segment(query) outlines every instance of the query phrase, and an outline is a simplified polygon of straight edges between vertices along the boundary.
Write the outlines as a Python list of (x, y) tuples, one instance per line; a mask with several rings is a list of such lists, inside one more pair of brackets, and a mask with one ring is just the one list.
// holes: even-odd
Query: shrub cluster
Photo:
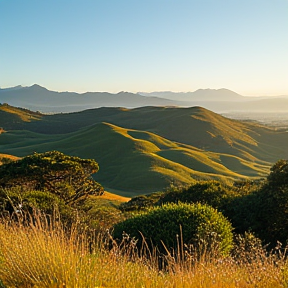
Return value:
[(203, 204), (207, 204), (215, 208), (221, 208), (224, 204), (226, 202), (231, 198), (235, 196), (235, 192), (230, 188), (226, 186), (218, 181), (200, 181), (188, 187), (182, 188), (173, 187), (172, 189), (162, 195), (158, 202), (159, 206), (165, 203), (171, 203), (171, 202), (175, 203), (179, 202), (188, 203), (196, 203), (198, 202)]
[[(103, 193), (103, 188), (91, 178), (91, 174), (97, 172), (99, 166), (94, 160), (84, 159), (65, 155), (57, 151), (53, 151), (40, 154), (36, 153), (15, 161), (10, 161), (0, 166), (0, 214), (9, 216), (37, 209), (49, 215), (57, 208), (66, 225), (80, 220), (88, 227), (93, 228), (97, 227), (110, 228), (116, 223), (114, 230), (115, 237), (121, 239), (123, 231), (138, 239), (139, 245), (143, 244), (141, 232), (147, 242), (152, 244), (163, 250), (162, 242), (168, 249), (177, 247), (180, 240), (184, 243), (194, 245), (200, 239), (207, 241), (211, 235), (217, 235), (221, 253), (227, 253), (232, 245), (232, 226), (235, 234), (243, 234), (251, 232), (265, 243), (274, 246), (279, 241), (286, 245), (288, 237), (288, 160), (280, 160), (272, 166), (271, 171), (267, 178), (261, 181), (237, 181), (231, 187), (217, 181), (200, 181), (188, 187), (177, 188), (173, 187), (165, 192), (159, 192), (133, 198), (118, 209), (117, 207), (98, 205), (95, 196)], [(122, 222), (125, 217), (129, 219)]]
[(200, 239), (209, 243), (213, 237), (213, 243), (218, 242), (220, 252), (225, 254), (229, 252), (232, 246), (232, 227), (230, 223), (220, 212), (208, 205), (179, 203), (177, 204), (170, 203), (162, 206), (153, 208), (146, 212), (135, 216), (118, 224), (114, 228), (114, 238), (122, 239), (122, 233), (124, 232), (138, 239), (140, 248), (143, 243), (142, 234), (145, 238), (145, 242), (157, 247), (161, 251), (165, 251), (163, 243), (168, 250), (176, 249), (180, 241), (186, 244), (198, 245)]
[[(252, 232), (265, 243), (270, 244), (272, 248), (279, 241), (285, 245), (288, 238), (288, 160), (280, 160), (271, 167), (271, 171), (267, 178), (254, 181), (236, 181), (231, 187), (217, 181), (200, 181), (188, 187), (179, 188), (173, 187), (166, 192), (158, 195), (158, 201), (151, 201), (150, 195), (146, 195), (142, 202), (137, 199), (133, 199), (125, 205), (136, 211), (143, 207), (147, 208), (150, 207), (160, 206), (166, 203), (176, 203), (180, 202), (189, 203), (199, 203), (209, 205), (221, 211), (226, 218), (231, 222), (236, 234), (243, 234), (246, 232)], [(139, 202), (139, 208), (136, 207)]]
[[(47, 219), (56, 213), (58, 218), (69, 228), (73, 223), (79, 222), (90, 229), (101, 229), (110, 228), (116, 221), (120, 221), (120, 211), (114, 207), (110, 207), (111, 209), (103, 209), (96, 196), (102, 195), (104, 191), (103, 187), (92, 178), (91, 174), (97, 172), (99, 168), (95, 160), (77, 158), (79, 157), (69, 156), (57, 151), (52, 151), (43, 153), (35, 153), (13, 162), (12, 160), (0, 165), (0, 214), (6, 217), (11, 217), (16, 220), (23, 219), (23, 216), (32, 215), (34, 210), (40, 211), (47, 215)], [(106, 221), (102, 221), (105, 215)]]

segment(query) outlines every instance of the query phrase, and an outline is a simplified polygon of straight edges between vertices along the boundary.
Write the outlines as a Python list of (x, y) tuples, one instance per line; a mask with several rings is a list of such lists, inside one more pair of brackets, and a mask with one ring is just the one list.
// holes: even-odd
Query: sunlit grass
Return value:
[(129, 197), (124, 197), (107, 191), (105, 191), (105, 193), (103, 195), (99, 196), (94, 196), (96, 197), (109, 200), (113, 201), (117, 201), (123, 203), (121, 202), (126, 202), (132, 199)]
[(0, 225), (0, 247), (1, 255), (0, 278), (5, 287), (54, 287), (79, 287), (83, 288), (108, 287), (140, 287), (169, 287), (173, 288), (184, 287), (218, 288), (243, 287), (287, 287), (288, 274), (285, 251), (281, 253), (266, 253), (261, 246), (250, 243), (249, 250), (247, 246), (247, 239), (239, 244), (231, 256), (224, 258), (217, 257), (216, 250), (199, 255), (190, 247), (181, 244), (175, 256), (171, 255), (164, 258), (166, 262), (165, 268), (159, 270), (158, 263), (162, 258), (153, 254), (137, 252), (133, 239), (117, 245), (109, 236), (93, 239), (83, 232), (79, 233), (75, 228), (68, 232), (63, 229), (60, 224), (49, 225), (38, 217), (34, 224), (26, 225), (12, 224), (7, 222)]
[[(12, 161), (20, 159), (21, 158), (12, 155), (6, 154), (1, 154), (0, 152), (0, 165), (5, 163), (6, 162), (11, 160)], [(1, 131), (0, 133), (1, 135)]]
[(26, 122), (30, 122), (33, 120), (39, 120), (41, 119), (41, 115), (42, 114), (38, 113), (23, 109), (14, 107), (9, 105), (0, 105), (0, 110), (4, 111), (5, 112), (13, 114), (19, 117), (22, 121)]
[[(57, 150), (69, 155), (76, 155), (82, 158), (89, 158), (94, 159), (100, 164), (100, 170), (94, 178), (106, 188), (117, 189), (117, 193), (123, 196), (136, 196), (166, 189), (171, 183), (178, 185), (192, 184), (196, 179), (219, 180), (229, 183), (233, 180), (262, 177), (268, 174), (271, 163), (264, 162), (258, 159), (265, 159), (268, 154), (276, 152), (275, 161), (283, 155), (281, 147), (287, 142), (287, 135), (274, 137), (270, 130), (249, 134), (249, 125), (227, 119), (201, 108), (189, 109), (156, 109), (150, 107), (145, 113), (139, 109), (119, 113), (118, 109), (108, 109), (112, 119), (105, 119), (97, 114), (102, 110), (91, 111), (61, 115), (45, 115), (38, 121), (25, 122), (15, 128), (24, 130), (7, 129), (7, 133), (1, 133), (1, 152), (21, 156), (25, 156), (34, 152), (43, 152), (53, 150)], [(254, 141), (261, 143), (263, 137), (267, 140), (270, 146), (261, 149), (262, 145), (254, 145)], [(0, 125), (12, 125), (17, 117), (12, 113), (7, 114), (13, 118)], [(153, 114), (156, 122), (152, 123), (150, 118), (143, 115), (149, 112)], [(269, 138), (275, 138), (275, 142), (271, 147)], [(262, 137), (259, 141), (253, 140), (258, 134)], [(128, 128), (133, 123), (134, 129)], [(262, 136), (268, 133), (270, 137)], [(283, 143), (278, 147), (278, 141)], [(191, 118), (196, 113), (197, 117)], [(258, 126), (253, 127), (258, 131)]]

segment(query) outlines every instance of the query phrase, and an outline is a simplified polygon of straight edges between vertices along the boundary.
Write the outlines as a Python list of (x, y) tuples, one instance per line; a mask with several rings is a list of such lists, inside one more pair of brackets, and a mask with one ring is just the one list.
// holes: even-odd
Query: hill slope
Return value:
[[(100, 166), (100, 170), (94, 178), (110, 191), (119, 193), (126, 196), (131, 196), (161, 190), (173, 183), (175, 185), (192, 183), (196, 179), (220, 179), (226, 181), (243, 178), (247, 175), (254, 177), (264, 176), (267, 171), (267, 165), (253, 164), (240, 158), (226, 154), (222, 154), (203, 151), (192, 146), (182, 144), (171, 141), (149, 132), (122, 128), (108, 123), (100, 123), (63, 135), (40, 134), (24, 130), (20, 131), (5, 132), (0, 139), (0, 149), (6, 153), (22, 156), (33, 153), (34, 151), (41, 152), (52, 150), (58, 150), (67, 154), (79, 156), (83, 158), (95, 158)], [(234, 172), (228, 167), (234, 162)]]
[(41, 121), (35, 120), (31, 120), (31, 122), (23, 122), (9, 123), (9, 126), (5, 126), (5, 119), (0, 118), (0, 125), (5, 129), (24, 129), (38, 133), (53, 134), (60, 134), (72, 132), (96, 123), (107, 122), (122, 127), (151, 132), (173, 141), (194, 146), (203, 150), (229, 154), (243, 158), (249, 161), (263, 161), (274, 162), (280, 158), (288, 158), (288, 152), (286, 148), (286, 144), (288, 139), (288, 135), (285, 131), (280, 132), (270, 128), (253, 123), (243, 122), (226, 118), (201, 107), (182, 108), (152, 107), (142, 107), (133, 109), (115, 108), (102, 108), (86, 110), (81, 112), (64, 114), (46, 115), (41, 115)]
[(55, 150), (85, 158), (94, 158), (100, 164), (100, 172), (94, 176), (106, 188), (128, 196), (162, 190), (171, 184), (185, 184), (190, 183), (197, 179), (221, 179), (226, 181), (248, 177), (262, 177), (267, 173), (271, 164), (279, 159), (288, 157), (287, 145), (288, 141), (288, 133), (274, 130), (257, 124), (228, 119), (201, 107), (183, 108), (151, 107), (144, 107), (135, 109), (109, 108), (92, 109), (81, 112), (65, 114), (45, 115), (13, 107), (3, 104), (0, 108), (0, 124), (6, 132), (0, 134), (0, 152), (18, 156), (23, 156), (34, 152), (41, 152)]

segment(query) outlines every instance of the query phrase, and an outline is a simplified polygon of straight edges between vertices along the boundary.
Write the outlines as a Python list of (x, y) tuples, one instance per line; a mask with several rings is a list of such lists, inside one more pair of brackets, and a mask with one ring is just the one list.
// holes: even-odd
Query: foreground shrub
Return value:
[[(163, 243), (168, 250), (176, 249), (180, 241), (181, 243), (197, 245), (199, 240), (207, 242), (208, 245), (217, 243), (220, 252), (224, 254), (228, 253), (232, 247), (232, 227), (229, 221), (219, 212), (213, 208), (207, 205), (203, 205), (199, 203), (195, 204), (188, 204), (181, 203), (177, 204), (167, 204), (160, 207), (154, 208), (145, 213), (137, 215), (120, 223), (115, 225), (114, 230), (114, 236), (121, 240), (123, 232), (128, 233), (130, 237), (134, 237), (138, 239), (140, 246), (143, 240), (141, 234), (147, 239), (147, 243), (151, 243), (156, 246), (164, 252)], [(180, 239), (177, 240), (177, 235), (180, 235)]]
[(22, 190), (20, 186), (15, 188), (5, 189), (0, 189), (0, 220), (2, 218), (11, 221), (21, 222), (28, 219), (34, 219), (34, 212), (41, 213), (48, 219), (57, 216), (66, 229), (68, 229), (76, 223), (79, 228), (87, 230), (88, 229), (94, 234), (99, 232), (105, 231), (117, 223), (125, 219), (125, 214), (118, 209), (118, 203), (103, 199), (101, 196), (93, 196), (83, 197), (79, 199), (74, 203), (67, 203), (60, 197), (48, 191), (26, 190)]
[(22, 221), (27, 216), (32, 217), (34, 211), (40, 211), (44, 214), (49, 218), (56, 213), (63, 223), (68, 226), (71, 226), (73, 222), (77, 222), (79, 213), (77, 213), (76, 209), (70, 205), (66, 204), (65, 201), (56, 195), (47, 191), (27, 190), (23, 190), (19, 187), (8, 189), (0, 189), (0, 215), (6, 219), (18, 221)]

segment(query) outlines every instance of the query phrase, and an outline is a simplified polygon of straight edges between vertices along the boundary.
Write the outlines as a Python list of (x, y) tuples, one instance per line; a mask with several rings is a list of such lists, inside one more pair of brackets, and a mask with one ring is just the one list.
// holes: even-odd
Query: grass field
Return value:
[[(267, 253), (258, 245), (252, 245), (247, 251), (244, 243), (240, 244), (230, 256), (222, 257), (217, 256), (217, 248), (199, 254), (191, 247), (179, 246), (179, 254), (176, 250), (175, 255), (167, 255), (165, 269), (158, 270), (159, 259), (155, 253), (137, 253), (135, 246), (128, 238), (120, 244), (112, 242), (109, 235), (96, 237), (93, 241), (83, 233), (78, 233), (76, 229), (72, 229), (69, 233), (65, 232), (60, 224), (55, 222), (53, 226), (49, 225), (39, 215), (37, 221), (29, 226), (25, 226), (3, 222), (0, 226), (0, 248), (1, 254), (0, 277), (0, 286), (8, 288), (16, 287), (21, 288), (35, 287), (44, 288), (94, 288), (98, 287), (129, 288), (186, 288), (190, 287), (201, 288), (274, 288), (287, 287), (288, 275), (287, 255), (279, 253)], [(110, 249), (108, 249), (108, 243), (115, 243), (110, 244)]]
[(110, 200), (113, 201), (117, 201), (121, 203), (126, 202), (132, 199), (128, 197), (124, 197), (110, 192), (105, 191), (103, 195), (97, 197), (104, 199)]
[(200, 107), (185, 108), (145, 107), (134, 109), (108, 108), (93, 109), (80, 112), (67, 114), (45, 115), (5, 105), (0, 105), (0, 125), (7, 132), (0, 134), (0, 152), (21, 157), (25, 156), (34, 152), (43, 152), (51, 150), (58, 150), (66, 154), (95, 159), (99, 163), (100, 171), (94, 176), (104, 187), (127, 197), (163, 190), (171, 185), (185, 185), (199, 179), (214, 179), (229, 182), (236, 179), (257, 178), (266, 176), (272, 164), (278, 160), (288, 158), (288, 133), (256, 124), (228, 119)]
[[(95, 175), (95, 179), (107, 188), (116, 189), (121, 195), (132, 196), (163, 190), (171, 184), (180, 185), (192, 183), (197, 179), (219, 179), (227, 181), (249, 177), (260, 177), (268, 172), (269, 165), (265, 165), (249, 162), (238, 157), (230, 155), (223, 156), (219, 153), (208, 152), (191, 146), (171, 141), (150, 132), (140, 131), (122, 128), (108, 123), (100, 123), (82, 129), (78, 131), (62, 135), (40, 134), (23, 130), (5, 132), (0, 139), (0, 151), (14, 155), (23, 156), (37, 152), (43, 152), (51, 150), (58, 150), (66, 154), (95, 159), (99, 163), (100, 171)], [(235, 158), (238, 163), (234, 173), (233, 166), (228, 164)]]

